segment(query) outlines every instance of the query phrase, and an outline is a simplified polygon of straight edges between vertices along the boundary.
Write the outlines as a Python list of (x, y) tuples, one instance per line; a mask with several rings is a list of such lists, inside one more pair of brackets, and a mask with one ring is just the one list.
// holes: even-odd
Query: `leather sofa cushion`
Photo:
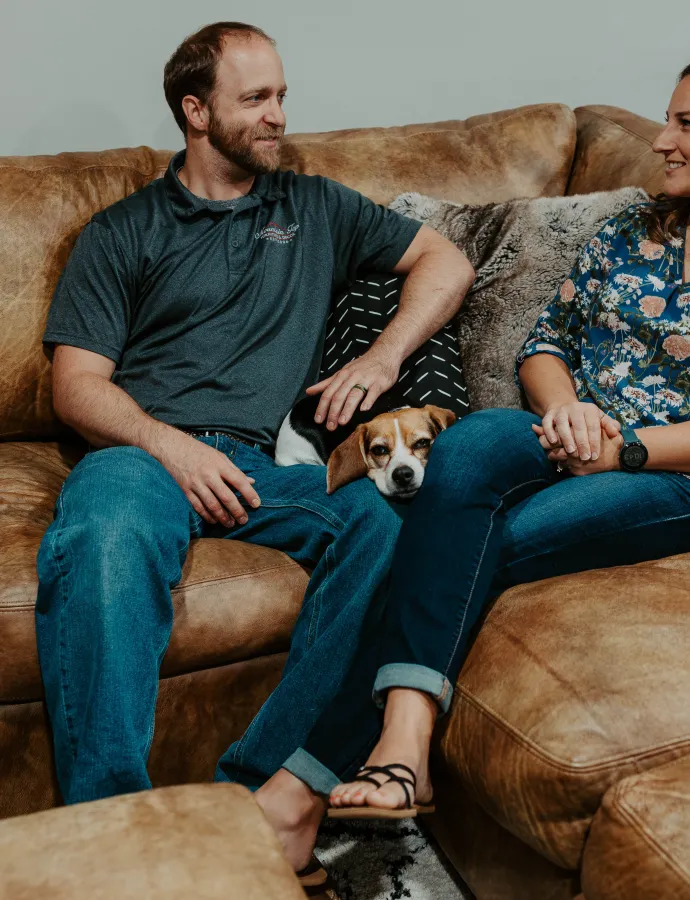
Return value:
[(502, 595), (491, 609), (463, 668), (440, 746), (441, 764), (502, 825), (553, 862), (567, 869), (578, 869), (588, 828), (607, 789), (628, 775), (654, 767), (690, 752), (690, 658), (687, 651), (690, 626), (690, 554), (638, 565), (587, 572), (516, 587)]
[(690, 756), (625, 779), (606, 793), (600, 809), (593, 821), (583, 860), (583, 887), (587, 900), (677, 900), (690, 897)]
[[(0, 381), (0, 440), (59, 439), (70, 435), (52, 413), (49, 363), (41, 344), (48, 308), (60, 274), (81, 229), (96, 212), (140, 188), (163, 174), (172, 153), (142, 147), (89, 153), (66, 153), (50, 156), (0, 158), (0, 288), (2, 320), (14, 339), (4, 347), (3, 377)], [(575, 146), (575, 121), (573, 111), (557, 103), (477, 117), (474, 126), (435, 131), (435, 125), (409, 126), (421, 130), (406, 137), (379, 132), (351, 140), (287, 140), (281, 166), (303, 172), (325, 174), (363, 192), (380, 202), (388, 202), (401, 191), (412, 190), (466, 202), (485, 202), (519, 196), (559, 195), (565, 192)]]
[[(173, 633), (162, 667), (162, 675), (173, 675), (286, 650), (309, 577), (303, 568), (279, 551), (230, 540), (205, 538), (191, 543), (180, 584), (173, 591), (174, 620)], [(37, 590), (36, 557), (41, 539), (52, 518), (53, 507), (63, 481), (79, 457), (79, 451), (68, 444), (0, 442), (0, 532), (4, 549), (0, 558), (0, 628), (3, 644), (0, 656), (0, 701), (37, 700), (43, 696), (35, 640), (34, 610)]]
[(282, 166), (302, 173), (327, 175), (363, 193), (378, 203), (387, 204), (401, 192), (414, 191), (461, 203), (487, 203), (522, 197), (564, 195), (571, 167), (576, 136), (574, 115), (569, 108), (556, 103), (517, 109), (510, 114), (461, 130), (433, 130), (391, 135), (387, 129), (364, 137), (349, 136), (339, 140), (290, 140), (284, 145)]
[(567, 193), (571, 195), (618, 188), (631, 185), (642, 187), (652, 196), (660, 192), (664, 181), (665, 164), (663, 155), (653, 153), (651, 146), (663, 126), (658, 123), (620, 108), (602, 105), (580, 107), (575, 110), (578, 130), (577, 146)]
[(268, 898), (304, 900), (304, 894), (280, 848), (278, 840), (248, 790), (239, 785), (182, 785), (130, 794), (15, 818), (0, 824), (0, 895), (5, 900), (40, 900), (66, 898), (73, 900), (122, 900), (145, 897), (149, 900), (186, 900), (190, 897), (218, 900), (264, 900)]

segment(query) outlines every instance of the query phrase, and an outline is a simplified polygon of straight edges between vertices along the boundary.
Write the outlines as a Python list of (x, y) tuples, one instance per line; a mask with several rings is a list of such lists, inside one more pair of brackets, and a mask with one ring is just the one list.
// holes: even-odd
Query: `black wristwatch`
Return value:
[(619, 464), (621, 470), (631, 473), (640, 471), (648, 461), (648, 452), (646, 447), (640, 440), (633, 429), (626, 425), (621, 426), (621, 433), (624, 439), (624, 443), (619, 452)]

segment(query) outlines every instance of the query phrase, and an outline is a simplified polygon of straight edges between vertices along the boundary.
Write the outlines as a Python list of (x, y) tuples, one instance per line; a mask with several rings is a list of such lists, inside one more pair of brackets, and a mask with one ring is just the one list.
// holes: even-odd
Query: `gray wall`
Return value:
[(263, 0), (195, 0), (0, 0), (0, 155), (49, 153), (140, 145), (176, 149), (182, 140), (166, 105), (162, 90), (162, 69), (167, 58), (181, 40), (202, 25), (221, 19), (245, 20), (261, 26), (278, 41), (289, 88), (287, 103), (288, 131), (312, 131), (371, 125), (389, 125), (454, 118), (530, 103), (557, 101), (573, 106), (590, 103), (611, 103), (661, 121), (678, 71), (690, 61), (690, 11), (686, 0), (567, 0)]

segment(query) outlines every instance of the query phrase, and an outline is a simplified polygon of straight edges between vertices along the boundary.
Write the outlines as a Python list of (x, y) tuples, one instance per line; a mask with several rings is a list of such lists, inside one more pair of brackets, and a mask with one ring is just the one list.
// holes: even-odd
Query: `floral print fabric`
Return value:
[(579, 400), (594, 402), (599, 408), (632, 427), (672, 424), (690, 419), (690, 283), (683, 284), (684, 241), (678, 237), (663, 245), (648, 239), (644, 210), (647, 204), (632, 206), (609, 222), (584, 247), (570, 275), (541, 316), (517, 356), (517, 367), (530, 355), (549, 352), (564, 360), (572, 372)]

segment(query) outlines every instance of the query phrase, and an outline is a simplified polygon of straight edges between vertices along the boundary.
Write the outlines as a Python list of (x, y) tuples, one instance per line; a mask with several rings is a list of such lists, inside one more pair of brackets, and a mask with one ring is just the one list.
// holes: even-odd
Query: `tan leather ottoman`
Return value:
[(167, 900), (304, 900), (304, 893), (280, 849), (276, 837), (247, 789), (237, 785), (187, 785), (131, 794), (10, 819), (0, 823), (0, 897), (7, 900)]
[(585, 897), (589, 900), (686, 900), (690, 897), (690, 756), (625, 779), (607, 792), (600, 808), (592, 823), (584, 854), (582, 880)]

